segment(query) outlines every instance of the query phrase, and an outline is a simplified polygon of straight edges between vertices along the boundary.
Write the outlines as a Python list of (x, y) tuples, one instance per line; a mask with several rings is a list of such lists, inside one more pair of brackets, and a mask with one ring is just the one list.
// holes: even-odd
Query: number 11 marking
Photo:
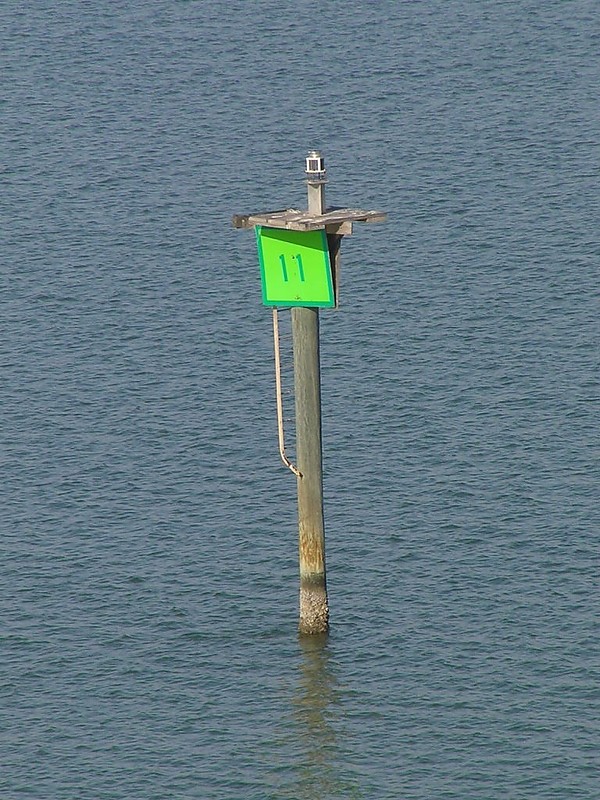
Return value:
[[(296, 255), (291, 257), (296, 260), (298, 268), (299, 277), (301, 282), (305, 282), (305, 276), (300, 253)], [(285, 261), (285, 255), (280, 253), (279, 259), (281, 264), (284, 282), (288, 282), (289, 278), (288, 272)]]

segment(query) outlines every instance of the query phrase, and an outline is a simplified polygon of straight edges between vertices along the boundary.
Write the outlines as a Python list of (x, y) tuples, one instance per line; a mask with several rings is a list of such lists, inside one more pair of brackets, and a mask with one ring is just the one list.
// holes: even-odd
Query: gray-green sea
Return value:
[[(0, 6), (0, 792), (1, 800), (328, 800), (597, 800), (599, 795), (600, 669), (598, 597), (600, 456), (599, 17), (592, 0), (396, 0), (310, 3), (263, 0), (4, 1)], [(298, 640), (295, 479), (278, 458), (270, 310), (263, 307), (254, 235), (231, 228), (231, 214), (305, 205), (304, 155), (319, 146), (329, 167), (328, 202), (389, 212), (385, 225), (358, 225), (343, 244), (340, 309), (321, 313), (324, 460), (328, 580), (332, 629), (328, 640)]]

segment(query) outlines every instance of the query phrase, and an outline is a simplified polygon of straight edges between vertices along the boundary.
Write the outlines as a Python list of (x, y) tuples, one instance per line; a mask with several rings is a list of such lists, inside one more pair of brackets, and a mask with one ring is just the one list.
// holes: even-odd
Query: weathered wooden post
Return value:
[[(319, 307), (335, 307), (339, 290), (338, 260), (341, 236), (351, 234), (353, 221), (382, 221), (386, 215), (382, 212), (351, 209), (326, 209), (324, 194), (326, 179), (324, 160), (318, 151), (310, 151), (306, 159), (306, 177), (308, 196), (308, 212), (292, 210), (233, 216), (233, 225), (239, 228), (256, 227), (262, 278), (263, 303), (274, 307), (274, 319), (280, 453), (283, 461), (296, 474), (298, 501), (300, 588), (299, 632), (307, 634), (326, 633), (330, 624), (326, 584), (322, 462), (322, 443), (319, 337)], [(291, 307), (293, 348), (296, 437), (296, 466), (285, 455), (280, 393), (277, 306)]]
[[(324, 513), (323, 504), (321, 395), (320, 378), (319, 307), (295, 307), (291, 309), (294, 364), (294, 385), (296, 420), (296, 462), (301, 475), (297, 477), (300, 586), (300, 607), (299, 630), (303, 633), (323, 633), (327, 631), (329, 616), (326, 583)], [(324, 192), (326, 179), (324, 161), (317, 151), (311, 151), (306, 160), (306, 170), (309, 214), (322, 215), (325, 209)]]

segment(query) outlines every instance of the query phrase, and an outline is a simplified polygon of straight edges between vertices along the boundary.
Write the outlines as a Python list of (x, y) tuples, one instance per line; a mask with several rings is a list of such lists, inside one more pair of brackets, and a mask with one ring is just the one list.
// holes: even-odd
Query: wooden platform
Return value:
[(288, 209), (250, 214), (235, 214), (232, 219), (234, 228), (252, 228), (258, 225), (263, 226), (299, 231), (309, 231), (323, 229), (328, 233), (347, 235), (352, 232), (352, 223), (357, 222), (375, 222), (384, 221), (387, 217), (386, 213), (379, 211), (368, 211), (359, 209), (339, 208), (333, 208), (328, 210), (323, 214), (314, 214), (307, 211)]

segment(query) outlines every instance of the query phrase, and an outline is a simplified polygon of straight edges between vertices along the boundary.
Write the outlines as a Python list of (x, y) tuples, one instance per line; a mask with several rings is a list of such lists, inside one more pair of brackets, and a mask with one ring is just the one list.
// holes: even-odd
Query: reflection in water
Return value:
[(302, 652), (299, 681), (292, 701), (294, 709), (293, 714), (302, 751), (301, 761), (297, 766), (297, 782), (294, 788), (297, 800), (322, 800), (339, 796), (359, 798), (361, 794), (353, 783), (342, 777), (340, 759), (341, 751), (339, 738), (342, 734), (338, 725), (335, 730), (333, 724), (336, 717), (336, 706), (339, 706), (340, 695), (335, 677), (329, 664), (330, 656), (326, 635), (320, 636), (299, 636), (299, 641)]

